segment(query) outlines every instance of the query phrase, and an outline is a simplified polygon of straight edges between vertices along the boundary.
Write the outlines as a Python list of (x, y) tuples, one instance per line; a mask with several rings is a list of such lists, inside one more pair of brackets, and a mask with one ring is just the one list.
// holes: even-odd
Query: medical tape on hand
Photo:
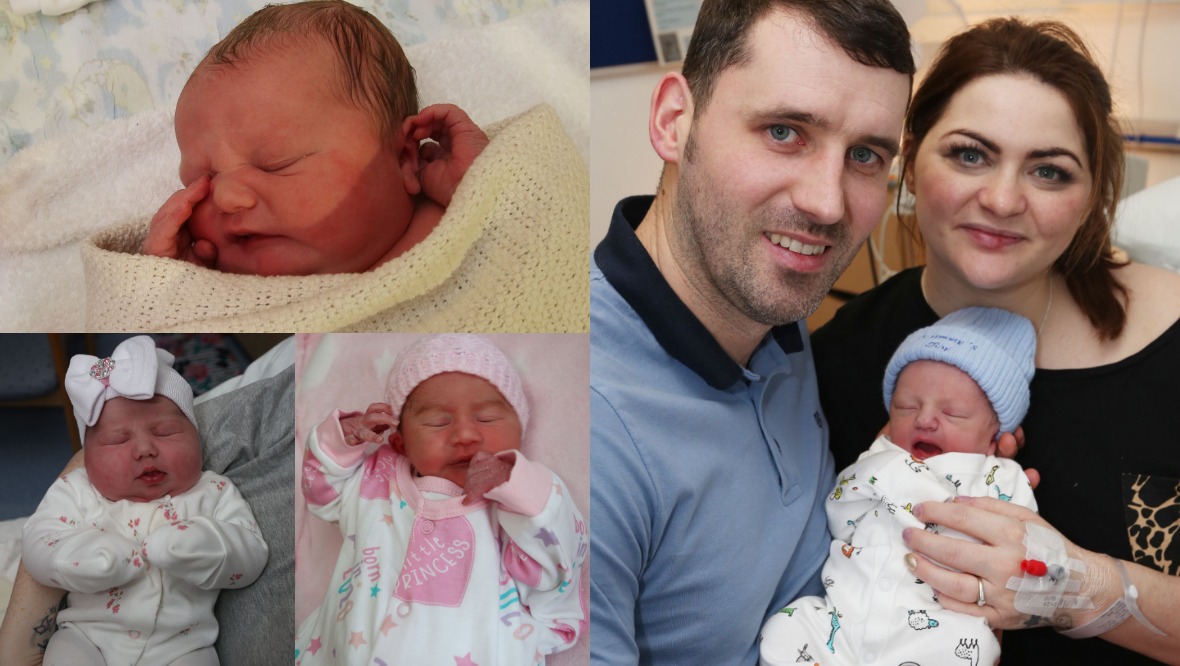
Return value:
[(1068, 557), (1064, 540), (1054, 531), (1036, 524), (1026, 523), (1026, 532), (1022, 542), (1026, 548), (1026, 559), (1038, 560), (1047, 564), (1047, 574), (1040, 576), (1027, 574), (1009, 579), (1006, 584), (1007, 588), (1015, 591), (1014, 608), (1023, 613), (1049, 618), (1056, 609), (1094, 609), (1093, 600), (1088, 596), (1078, 594), (1086, 572), (1085, 562)]
[(1123, 587), (1123, 597), (1115, 601), (1098, 617), (1083, 625), (1067, 630), (1060, 631), (1061, 634), (1073, 638), (1087, 638), (1100, 635), (1117, 627), (1129, 618), (1133, 617), (1152, 632), (1159, 635), (1168, 636), (1165, 632), (1151, 623), (1138, 606), (1139, 591), (1132, 582), (1122, 561), (1108, 556), (1119, 571)]

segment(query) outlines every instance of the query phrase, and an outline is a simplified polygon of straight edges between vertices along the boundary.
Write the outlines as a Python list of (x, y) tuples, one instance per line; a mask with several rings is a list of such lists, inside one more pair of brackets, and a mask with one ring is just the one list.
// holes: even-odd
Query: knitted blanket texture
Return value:
[(178, 261), (137, 254), (149, 227), (145, 219), (97, 233), (83, 246), (88, 330), (217, 331), (238, 332), (366, 331), (581, 332), (588, 330), (588, 239), (589, 181), (587, 169), (551, 108), (542, 105), (488, 129), (492, 140), (461, 182), (442, 221), (427, 239), (401, 256), (367, 273), (268, 277), (227, 274)]

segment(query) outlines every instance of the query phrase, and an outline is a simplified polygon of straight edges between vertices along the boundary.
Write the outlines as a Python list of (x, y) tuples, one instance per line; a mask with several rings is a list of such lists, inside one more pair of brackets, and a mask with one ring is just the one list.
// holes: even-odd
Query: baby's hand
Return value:
[(469, 505), (483, 498), (484, 494), (507, 481), (511, 474), (513, 464), (480, 450), (469, 462), (464, 490), (465, 494), (463, 505)]
[(445, 207), (449, 205), (454, 192), (464, 175), (476, 158), (489, 143), (488, 137), (459, 107), (449, 104), (439, 104), (426, 107), (417, 115), (406, 118), (403, 124), (403, 130), (407, 141), (419, 142), (428, 138), (438, 142), (427, 142), (419, 147), (419, 179), (424, 194)]
[(387, 432), (396, 427), (396, 421), (392, 415), (392, 408), (386, 403), (374, 403), (369, 406), (364, 414), (354, 415), (341, 419), (341, 425), (347, 446), (363, 445), (367, 443), (382, 443)]
[(142, 247), (142, 254), (183, 260), (206, 268), (212, 268), (217, 259), (217, 249), (213, 243), (203, 239), (194, 241), (186, 225), (195, 205), (208, 196), (210, 181), (209, 176), (202, 176), (186, 187), (170, 196), (157, 212), (151, 221), (149, 231)]

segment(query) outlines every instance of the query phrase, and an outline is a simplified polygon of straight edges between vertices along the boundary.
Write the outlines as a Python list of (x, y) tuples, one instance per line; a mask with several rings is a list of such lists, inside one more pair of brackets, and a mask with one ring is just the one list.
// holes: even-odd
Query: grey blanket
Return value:
[(258, 381), (196, 406), (196, 416), (204, 447), (205, 468), (223, 474), (233, 481), (252, 508), (269, 548), (269, 561), (257, 582), (243, 589), (221, 591), (215, 610), (221, 631), (215, 647), (222, 665), (266, 666), (291, 663), (294, 643), (294, 367), (273, 377)]

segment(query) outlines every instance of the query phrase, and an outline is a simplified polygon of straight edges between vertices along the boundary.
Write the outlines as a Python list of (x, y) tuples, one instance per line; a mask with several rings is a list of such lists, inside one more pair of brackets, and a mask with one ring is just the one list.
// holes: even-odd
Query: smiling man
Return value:
[(830, 543), (822, 504), (834, 473), (803, 319), (815, 309), (873, 228), (886, 206), (888, 169), (895, 152), (914, 70), (907, 27), (891, 5), (884, 1), (705, 0), (682, 73), (667, 73), (654, 91), (649, 122), (651, 144), (666, 164), (656, 196), (628, 198), (618, 204), (606, 239), (596, 249), (591, 274), (592, 405), (592, 508), (596, 525), (592, 548), (592, 659), (595, 664), (755, 664), (759, 628), (785, 601), (822, 590), (818, 575)]

